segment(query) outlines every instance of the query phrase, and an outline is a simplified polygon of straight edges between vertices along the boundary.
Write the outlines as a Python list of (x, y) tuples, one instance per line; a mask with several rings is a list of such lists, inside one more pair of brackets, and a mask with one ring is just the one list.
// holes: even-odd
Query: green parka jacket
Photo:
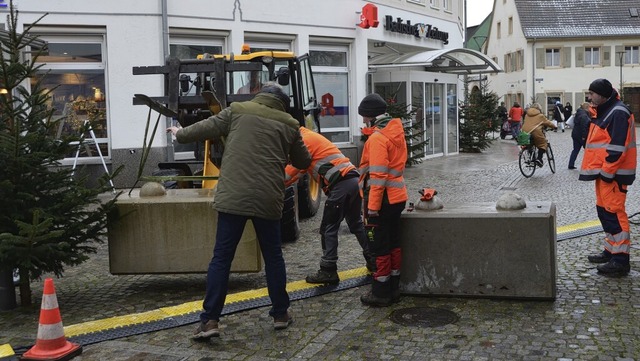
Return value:
[(299, 122), (286, 113), (282, 103), (276, 96), (268, 93), (259, 93), (250, 101), (233, 103), (216, 115), (179, 130), (176, 135), (178, 142), (185, 143), (196, 141), (225, 139), (225, 147), (222, 159), (220, 175), (215, 196), (215, 208), (220, 212), (276, 220), (281, 218), (284, 199), (284, 189), (285, 167), (290, 159), (292, 165), (300, 169), (308, 169), (312, 158), (302, 140), (299, 130)]

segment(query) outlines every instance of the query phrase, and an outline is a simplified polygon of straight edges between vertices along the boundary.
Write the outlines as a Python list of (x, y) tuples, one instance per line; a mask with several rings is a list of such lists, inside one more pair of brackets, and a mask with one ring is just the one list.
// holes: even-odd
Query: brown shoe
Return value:
[(293, 324), (293, 318), (290, 313), (289, 311), (283, 315), (274, 317), (274, 329), (277, 330), (281, 330), (286, 329), (292, 322)]
[(218, 321), (214, 320), (210, 320), (205, 323), (201, 321), (199, 325), (191, 337), (192, 339), (197, 340), (208, 339), (212, 337), (219, 337), (220, 334), (218, 325)]

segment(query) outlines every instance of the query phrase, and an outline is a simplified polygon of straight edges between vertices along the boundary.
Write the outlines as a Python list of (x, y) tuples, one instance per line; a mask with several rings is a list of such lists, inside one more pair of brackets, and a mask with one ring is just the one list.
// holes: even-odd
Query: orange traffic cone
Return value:
[(45, 279), (37, 337), (36, 344), (29, 350), (22, 355), (21, 360), (48, 360), (52, 361), (63, 360), (68, 360), (82, 353), (82, 346), (78, 344), (72, 343), (66, 340), (53, 282), (51, 278)]

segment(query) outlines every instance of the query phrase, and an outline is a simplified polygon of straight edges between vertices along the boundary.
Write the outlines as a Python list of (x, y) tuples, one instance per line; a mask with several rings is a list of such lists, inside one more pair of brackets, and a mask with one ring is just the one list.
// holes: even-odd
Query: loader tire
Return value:
[(310, 218), (316, 214), (320, 206), (322, 193), (322, 189), (318, 182), (305, 174), (298, 183), (298, 210), (300, 219)]
[(299, 237), (300, 231), (296, 203), (296, 194), (294, 186), (286, 187), (285, 193), (284, 204), (281, 222), (281, 239), (282, 243), (291, 243), (296, 241)]

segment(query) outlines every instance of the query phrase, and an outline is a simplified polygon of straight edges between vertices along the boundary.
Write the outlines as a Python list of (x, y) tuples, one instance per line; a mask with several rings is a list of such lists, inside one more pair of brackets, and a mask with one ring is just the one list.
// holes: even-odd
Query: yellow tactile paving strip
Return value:
[[(161, 320), (172, 317), (180, 316), (201, 311), (202, 301), (194, 301), (174, 306), (166, 307), (151, 311), (115, 317), (66, 326), (64, 327), (65, 337), (71, 337), (119, 328)], [(266, 287), (261, 289), (251, 290), (228, 295), (226, 300), (226, 304), (230, 304), (268, 296)], [(558, 235), (569, 232), (600, 226), (600, 222), (596, 220), (557, 227), (556, 232)], [(287, 283), (287, 291), (291, 292), (321, 287), (322, 285), (309, 284), (303, 280)], [(364, 276), (368, 273), (365, 267), (339, 272), (340, 280), (346, 280)], [(0, 358), (14, 356), (14, 352), (9, 344), (0, 345)]]

